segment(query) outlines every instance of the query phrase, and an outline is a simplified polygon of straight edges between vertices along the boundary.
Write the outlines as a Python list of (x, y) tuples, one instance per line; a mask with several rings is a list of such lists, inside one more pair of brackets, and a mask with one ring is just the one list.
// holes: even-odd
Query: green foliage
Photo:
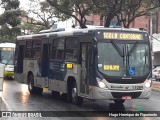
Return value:
[(60, 15), (64, 14), (74, 18), (77, 20), (82, 28), (85, 28), (86, 19), (86, 15), (99, 14), (97, 15), (104, 16), (105, 18), (105, 27), (109, 27), (110, 25), (111, 20), (116, 17), (117, 17), (118, 22), (119, 24), (122, 23), (124, 27), (129, 27), (129, 26), (134, 19), (141, 16), (152, 15), (157, 12), (158, 9), (159, 11), (160, 4), (160, 0), (47, 0), (48, 3), (58, 11)]
[(1, 37), (0, 39), (1, 41), (8, 40), (6, 41), (10, 40), (14, 40), (17, 35), (20, 35), (21, 31), (17, 26), (21, 23), (21, 19), (19, 17), (21, 14), (21, 10), (19, 10), (19, 0), (2, 0), (1, 5), (4, 10), (4, 11), (0, 16), (0, 26), (1, 26), (0, 31), (0, 35)]
[[(63, 19), (71, 17), (75, 18), (78, 22), (81, 27), (82, 28), (86, 28), (86, 21), (87, 21), (85, 16), (88, 15), (89, 15), (94, 12), (93, 11), (94, 6), (91, 0), (47, 0), (47, 1), (52, 7), (58, 11), (58, 15), (56, 16), (59, 16), (63, 18)], [(63, 16), (66, 15), (65, 17)]]

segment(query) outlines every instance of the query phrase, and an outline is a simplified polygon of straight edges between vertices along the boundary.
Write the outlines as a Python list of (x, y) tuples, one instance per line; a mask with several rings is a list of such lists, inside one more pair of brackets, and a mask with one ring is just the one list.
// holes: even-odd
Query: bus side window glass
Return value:
[(77, 60), (78, 54), (77, 56), (78, 52), (77, 54), (78, 44), (78, 40), (75, 40), (79, 38), (67, 38), (66, 40), (66, 44), (65, 57), (65, 61), (77, 61)]
[(32, 52), (32, 58), (34, 58), (38, 60), (39, 60), (41, 56), (40, 52), (41, 54), (40, 50), (41, 52), (41, 41), (39, 40), (35, 40), (33, 41)]
[(64, 56), (64, 47), (65, 39), (64, 38), (60, 38), (58, 42), (57, 48), (56, 51), (57, 51), (56, 54), (56, 59), (59, 60), (63, 60)]
[(52, 59), (63, 60), (64, 56), (64, 47), (65, 39), (63, 38), (58, 38), (60, 39), (55, 39), (53, 43), (52, 50)]
[(52, 59), (55, 59), (56, 57), (56, 48), (58, 44), (58, 39), (54, 39), (53, 41), (52, 48)]
[(31, 53), (32, 41), (26, 41), (26, 45), (25, 54), (25, 58), (30, 58), (31, 57)]

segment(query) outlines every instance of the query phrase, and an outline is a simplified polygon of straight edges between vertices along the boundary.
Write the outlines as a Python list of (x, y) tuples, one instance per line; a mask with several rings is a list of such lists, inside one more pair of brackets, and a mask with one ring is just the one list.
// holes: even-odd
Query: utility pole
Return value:
[(151, 15), (150, 18), (150, 25), (149, 23), (150, 27), (149, 31), (150, 35), (150, 39), (151, 51), (152, 63), (152, 67), (154, 62), (154, 58), (153, 45), (153, 40), (152, 36), (153, 32), (152, 33), (153, 28), (153, 24), (152, 23), (153, 19)]

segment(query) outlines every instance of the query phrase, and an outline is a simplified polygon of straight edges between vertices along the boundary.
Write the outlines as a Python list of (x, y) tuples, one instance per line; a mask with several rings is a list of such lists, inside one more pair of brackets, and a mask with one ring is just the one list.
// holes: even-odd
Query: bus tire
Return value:
[(83, 98), (78, 96), (78, 94), (76, 82), (75, 81), (72, 85), (71, 92), (70, 91), (71, 95), (71, 100), (73, 104), (77, 105), (81, 105), (83, 102)]
[(126, 101), (124, 100), (114, 100), (115, 104), (119, 104), (120, 105), (124, 103)]
[(36, 87), (34, 85), (34, 78), (32, 74), (29, 74), (28, 79), (28, 89), (31, 95), (32, 94), (42, 94), (43, 90), (42, 88)]
[(54, 91), (52, 89), (52, 96), (56, 98), (58, 98), (60, 96), (60, 92)]

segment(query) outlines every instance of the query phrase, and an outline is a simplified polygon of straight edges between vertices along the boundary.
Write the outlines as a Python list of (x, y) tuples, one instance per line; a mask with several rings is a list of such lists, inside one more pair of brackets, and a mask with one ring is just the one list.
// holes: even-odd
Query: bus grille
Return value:
[(128, 93), (124, 92), (111, 92), (112, 96), (115, 98), (122, 98), (122, 96), (131, 96), (133, 98), (138, 98), (141, 94), (143, 92), (126, 92)]
[(142, 83), (146, 80), (144, 79), (106, 79), (109, 83), (113, 83), (126, 84), (135, 84)]

